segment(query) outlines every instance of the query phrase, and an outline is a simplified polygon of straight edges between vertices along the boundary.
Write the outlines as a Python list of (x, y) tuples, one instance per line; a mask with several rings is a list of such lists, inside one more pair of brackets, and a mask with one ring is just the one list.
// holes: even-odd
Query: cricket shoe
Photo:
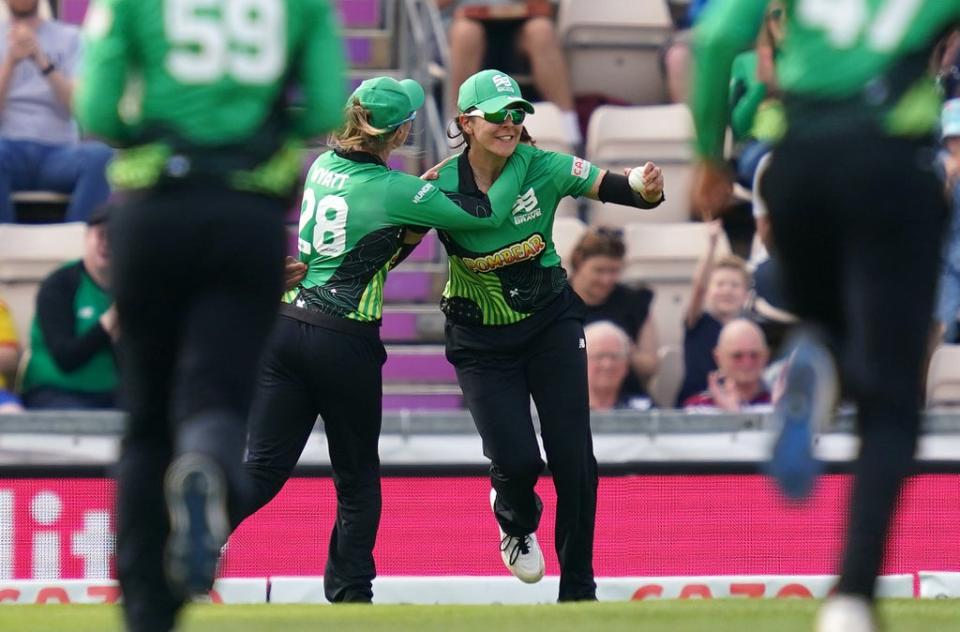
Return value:
[(170, 533), (166, 548), (165, 568), (170, 585), (184, 597), (206, 596), (213, 584), (221, 549), (230, 533), (227, 509), (227, 488), (224, 473), (217, 463), (207, 456), (190, 452), (179, 457), (168, 468), (165, 479), (165, 493), (170, 522)]
[(805, 499), (811, 492), (817, 475), (821, 472), (822, 464), (816, 458), (813, 451), (814, 437), (830, 418), (837, 391), (837, 377), (832, 358), (826, 348), (810, 336), (801, 336), (787, 361), (784, 389), (774, 408), (774, 422), (779, 429), (767, 470), (787, 497), (794, 499)]
[(817, 614), (816, 632), (877, 632), (879, 629), (876, 623), (871, 605), (865, 597), (851, 595), (839, 595), (826, 599)]
[[(516, 577), (526, 583), (535, 583), (541, 580), (545, 572), (545, 560), (534, 533), (523, 536), (510, 536), (504, 532), (498, 521), (501, 557), (507, 569)], [(495, 511), (496, 491), (492, 489), (490, 495), (491, 508)]]

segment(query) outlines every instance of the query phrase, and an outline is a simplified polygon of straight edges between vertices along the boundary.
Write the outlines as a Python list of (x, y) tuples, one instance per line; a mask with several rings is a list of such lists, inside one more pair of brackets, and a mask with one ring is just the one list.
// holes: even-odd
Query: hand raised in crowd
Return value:
[[(648, 161), (643, 166), (641, 171), (644, 184), (642, 190), (637, 192), (648, 202), (653, 203), (660, 201), (663, 195), (664, 185), (664, 181), (662, 169), (653, 162)], [(631, 168), (625, 168), (624, 173), (628, 178), (632, 170)]]
[(758, 80), (766, 86), (768, 97), (774, 95), (779, 89), (776, 74), (774, 59), (774, 50), (772, 46), (765, 45), (756, 47), (757, 57), (757, 66), (756, 71)]
[(295, 288), (305, 278), (307, 271), (307, 265), (290, 256), (286, 256), (284, 262), (284, 290), (288, 291)]
[(8, 48), (7, 55), (14, 61), (20, 61), (34, 56), (38, 47), (34, 31), (29, 27), (21, 23), (16, 23), (10, 26), (8, 36)]
[(691, 201), (693, 209), (706, 221), (716, 218), (729, 208), (732, 195), (732, 182), (727, 169), (718, 163), (714, 162), (702, 161), (696, 167)]
[(725, 378), (719, 371), (715, 370), (708, 374), (708, 389), (717, 407), (724, 411), (733, 412), (739, 411), (741, 406), (740, 398), (735, 385), (733, 381)]

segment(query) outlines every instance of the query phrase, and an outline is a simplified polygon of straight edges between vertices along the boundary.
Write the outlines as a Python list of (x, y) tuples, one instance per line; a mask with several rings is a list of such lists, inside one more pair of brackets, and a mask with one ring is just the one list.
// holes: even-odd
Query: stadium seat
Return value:
[(70, 223), (38, 225), (0, 224), (0, 294), (11, 308), (21, 342), (28, 340), (28, 333), (35, 307), (34, 300), (38, 286), (47, 275), (64, 262), (82, 257), (83, 250), (85, 223)]
[[(707, 224), (696, 222), (686, 222), (674, 224), (651, 224), (635, 223), (627, 226), (624, 233), (626, 254), (623, 278), (626, 283), (642, 283), (651, 288), (655, 295), (652, 311), (661, 345), (682, 344), (683, 334), (683, 316), (690, 299), (692, 288), (692, 278), (699, 260), (706, 253), (709, 239)], [(730, 253), (730, 245), (724, 233), (718, 243), (716, 255), (721, 256)]]
[(644, 0), (636, 3), (623, 0), (561, 0), (558, 15), (558, 34), (566, 51), (574, 94), (601, 94), (635, 104), (656, 104), (665, 101), (665, 88), (660, 67), (660, 50), (672, 33), (673, 25), (666, 0)]
[(556, 250), (561, 259), (561, 263), (565, 269), (569, 272), (570, 256), (574, 248), (586, 229), (585, 224), (578, 219), (569, 217), (557, 217), (554, 223), (553, 230), (553, 239)]
[(648, 385), (648, 391), (655, 404), (660, 408), (673, 408), (684, 376), (683, 352), (682, 345), (671, 344), (661, 346), (658, 351), (659, 365), (657, 372), (651, 379)]
[(951, 344), (939, 346), (932, 356), (927, 377), (927, 408), (960, 407), (960, 345)]
[(640, 166), (647, 161), (653, 161), (663, 169), (666, 201), (659, 207), (650, 211), (592, 201), (588, 203), (588, 224), (621, 227), (630, 222), (664, 223), (686, 221), (690, 218), (689, 197), (693, 174), (693, 125), (689, 110), (683, 103), (663, 106), (631, 107), (603, 106), (594, 111), (589, 124), (587, 138), (587, 158), (598, 166), (621, 174), (624, 168)]
[[(565, 153), (574, 153), (567, 137), (561, 111), (555, 104), (548, 102), (539, 102), (534, 104), (535, 113), (527, 117), (524, 124), (528, 132), (536, 143), (537, 147), (544, 150)], [(556, 211), (556, 217), (579, 218), (579, 200), (569, 197), (563, 197)]]

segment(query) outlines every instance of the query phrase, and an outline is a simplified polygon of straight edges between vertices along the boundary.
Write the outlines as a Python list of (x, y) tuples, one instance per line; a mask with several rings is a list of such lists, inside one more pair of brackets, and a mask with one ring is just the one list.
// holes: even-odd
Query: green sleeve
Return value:
[(551, 177), (557, 188), (559, 197), (571, 196), (578, 197), (589, 191), (602, 170), (585, 159), (568, 154), (548, 151), (541, 151), (541, 156), (546, 158), (546, 167), (549, 171)]
[(463, 209), (444, 195), (438, 183), (427, 182), (408, 174), (394, 173), (387, 195), (388, 218), (391, 223), (424, 225), (444, 230), (465, 230), (498, 227), (510, 216), (524, 180), (534, 150), (521, 144), (510, 158), (488, 194), (493, 214), (487, 217), (477, 217)]
[(304, 44), (298, 79), (304, 98), (303, 107), (295, 114), (295, 129), (301, 137), (307, 139), (317, 137), (342, 125), (345, 96), (345, 65), (343, 45), (335, 15), (328, 0), (309, 0), (310, 14), (313, 18), (311, 25), (303, 30)]
[(95, 0), (88, 11), (84, 26), (84, 54), (81, 76), (74, 99), (75, 117), (85, 132), (121, 144), (131, 137), (132, 129), (120, 118), (119, 103), (126, 87), (130, 43), (127, 39), (129, 3), (124, 0)]
[(729, 107), (729, 88), (732, 63), (736, 54), (753, 43), (759, 30), (768, 0), (711, 0), (694, 34), (694, 84), (692, 92), (691, 109), (697, 133), (696, 146), (697, 153), (703, 158), (721, 160), (723, 156), (724, 139)]
[(751, 136), (758, 108), (766, 97), (766, 85), (756, 79), (756, 56), (752, 51), (739, 55), (733, 62), (733, 77), (731, 84), (732, 105), (730, 126), (735, 139), (739, 141)]

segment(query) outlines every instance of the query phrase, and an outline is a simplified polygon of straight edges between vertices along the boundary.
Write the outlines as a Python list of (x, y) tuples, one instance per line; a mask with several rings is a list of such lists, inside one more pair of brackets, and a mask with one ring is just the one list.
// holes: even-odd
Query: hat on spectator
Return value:
[(459, 112), (466, 112), (475, 107), (485, 114), (491, 114), (513, 105), (519, 105), (528, 113), (534, 113), (534, 106), (523, 98), (517, 82), (511, 77), (502, 71), (491, 69), (478, 72), (470, 77), (460, 86), (457, 103)]
[(941, 119), (941, 138), (960, 136), (960, 98), (948, 100), (943, 107)]
[(93, 226), (105, 223), (109, 220), (110, 212), (110, 204), (102, 204), (93, 210), (86, 220), (87, 226)]
[(390, 130), (398, 127), (404, 123), (413, 119), (416, 111), (424, 104), (425, 98), (424, 90), (416, 81), (409, 79), (398, 81), (390, 77), (382, 76), (363, 81), (351, 95), (350, 101), (355, 100), (370, 113), (370, 122), (375, 128)]

